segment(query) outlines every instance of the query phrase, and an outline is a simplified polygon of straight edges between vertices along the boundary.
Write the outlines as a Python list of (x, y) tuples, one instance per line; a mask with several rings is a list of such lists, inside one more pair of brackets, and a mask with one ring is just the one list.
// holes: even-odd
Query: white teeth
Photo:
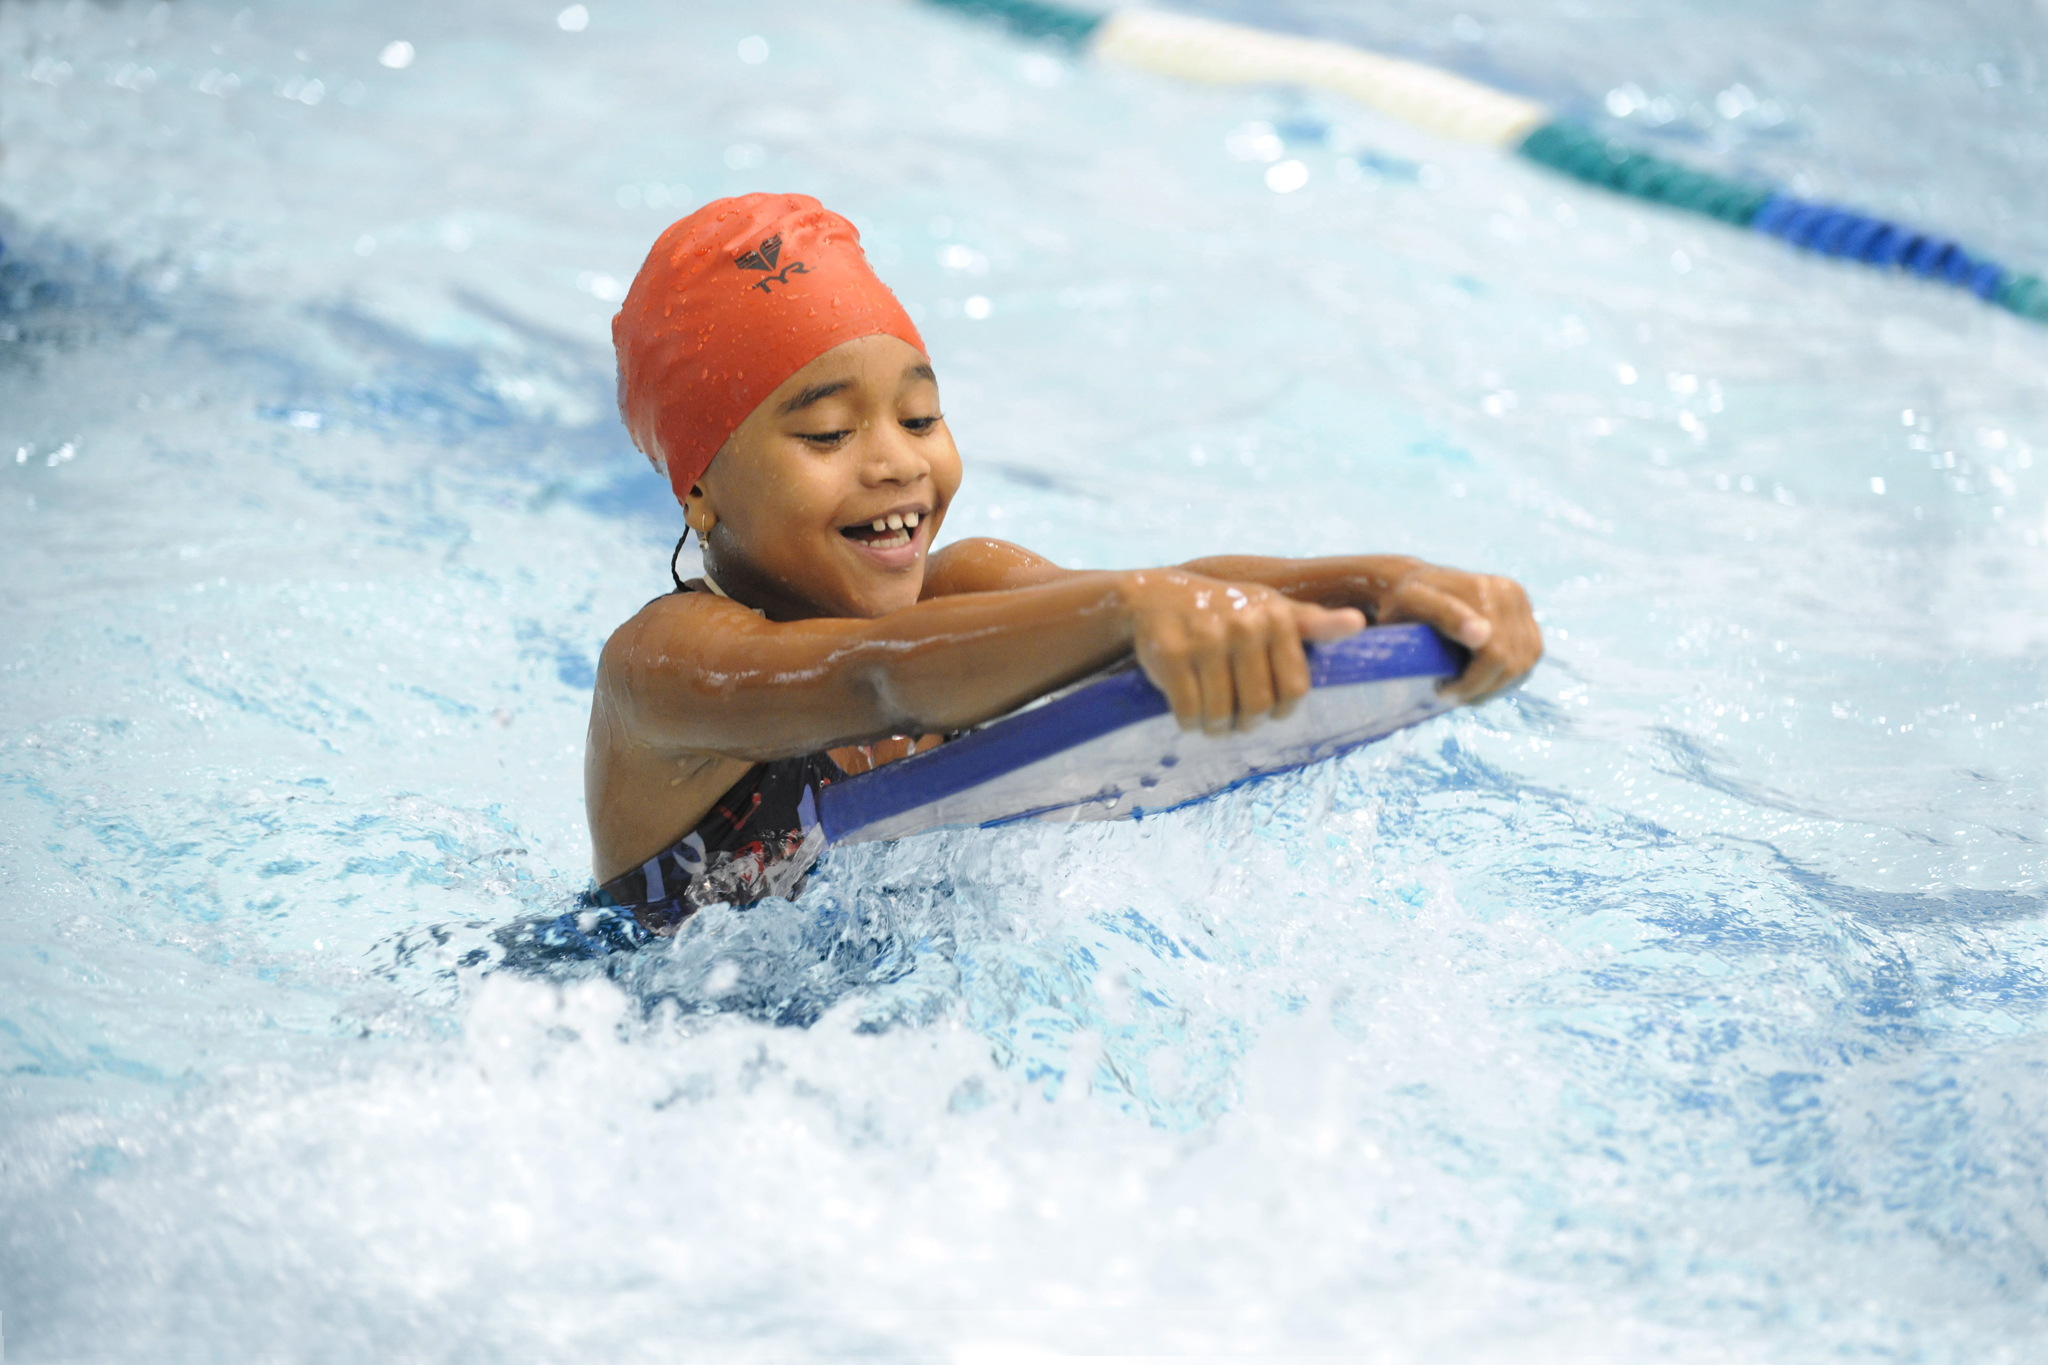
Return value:
[(911, 533), (921, 522), (923, 514), (914, 512), (891, 513), (875, 519), (869, 525), (874, 537), (864, 542), (870, 548), (884, 550), (900, 548), (911, 544), (913, 539)]

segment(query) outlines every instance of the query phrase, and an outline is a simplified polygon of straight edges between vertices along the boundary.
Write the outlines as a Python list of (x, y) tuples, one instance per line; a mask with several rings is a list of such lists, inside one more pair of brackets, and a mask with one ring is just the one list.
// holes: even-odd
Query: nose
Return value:
[(894, 420), (884, 419), (872, 423), (863, 434), (861, 475), (864, 482), (870, 485), (915, 483), (930, 472), (929, 461), (910, 433)]

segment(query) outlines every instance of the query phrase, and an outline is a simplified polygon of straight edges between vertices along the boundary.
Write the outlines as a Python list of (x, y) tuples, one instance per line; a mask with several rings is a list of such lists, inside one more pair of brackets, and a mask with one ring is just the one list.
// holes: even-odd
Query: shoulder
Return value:
[(993, 538), (974, 538), (957, 541), (935, 552), (928, 561), (922, 597), (926, 599), (976, 592), (998, 591), (1035, 586), (1063, 577), (1069, 572), (1025, 547)]
[(703, 592), (670, 593), (649, 602), (611, 634), (600, 656), (600, 675), (619, 682), (649, 667), (673, 667), (684, 663), (699, 653), (707, 642), (727, 636), (736, 625), (756, 625), (759, 619), (746, 608), (730, 600)]
[(718, 620), (733, 613), (752, 617), (752, 612), (731, 600), (708, 592), (686, 591), (667, 593), (648, 602), (613, 633), (613, 639), (648, 630), (700, 625)]

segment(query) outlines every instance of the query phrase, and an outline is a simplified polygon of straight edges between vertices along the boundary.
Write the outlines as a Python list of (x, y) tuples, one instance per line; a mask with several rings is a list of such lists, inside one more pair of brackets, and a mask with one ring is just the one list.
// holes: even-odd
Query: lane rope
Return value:
[(1091, 53), (1106, 60), (1197, 80), (1231, 84), (1283, 82), (1330, 90), (1350, 97), (1389, 116), (1450, 139), (1501, 147), (1522, 138), (1549, 116), (1543, 107), (1446, 72), (1340, 43), (1265, 32), (1231, 24), (1156, 11), (1134, 10), (1114, 12), (1092, 33)]
[(1839, 206), (1800, 199), (1773, 187), (1731, 179), (1627, 146), (1586, 125), (1558, 118), (1544, 106), (1445, 71), (1336, 41), (1280, 34), (1231, 23), (1141, 8), (1093, 14), (1040, 0), (927, 0), (943, 8), (1002, 23), (1021, 37), (1056, 42), (1105, 61), (1204, 82), (1234, 84), (1293, 84), (1336, 92), (1391, 117), (1445, 138), (1499, 148), (1590, 185), (1781, 239), (1799, 249), (1964, 288), (1998, 307), (2032, 320), (2048, 322), (2048, 279), (2009, 270), (1948, 238)]

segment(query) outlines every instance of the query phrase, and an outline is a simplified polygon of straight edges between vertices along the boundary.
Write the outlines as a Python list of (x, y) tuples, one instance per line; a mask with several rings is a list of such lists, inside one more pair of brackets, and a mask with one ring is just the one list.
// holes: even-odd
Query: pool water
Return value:
[[(1074, 1356), (1405, 1361), (2026, 1361), (2048, 1308), (2048, 472), (2048, 332), (1967, 297), (1628, 203), (1301, 91), (1210, 89), (1098, 66), (911, 3), (101, 5), (20, 0), (0, 8), (0, 810), (0, 1327), (9, 1361), (1023, 1361)], [(596, 957), (548, 945), (589, 876), (579, 766), (594, 656), (610, 628), (664, 588), (678, 512), (614, 420), (608, 315), (658, 230), (716, 194), (806, 191), (851, 215), (928, 337), (969, 476), (948, 533), (1013, 537), (1075, 567), (1167, 562), (1212, 552), (1400, 551), (1519, 577), (1539, 607), (1550, 652), (1523, 691), (1310, 771), (1140, 824), (944, 833), (829, 855), (800, 901), (705, 913), (669, 944)], [(1374, 43), (1529, 94), (1671, 154), (1949, 230), (2016, 268), (2048, 266), (2041, 13), (2030, 4), (1472, 8), (1421, 0), (1372, 10), (1296, 1), (1200, 11)]]

